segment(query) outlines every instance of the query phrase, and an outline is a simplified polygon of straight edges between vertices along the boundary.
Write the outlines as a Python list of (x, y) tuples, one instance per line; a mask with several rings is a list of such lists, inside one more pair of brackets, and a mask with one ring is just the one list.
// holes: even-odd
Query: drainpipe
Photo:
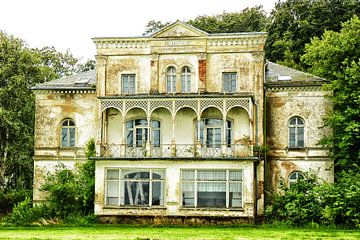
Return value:
[(267, 193), (266, 195), (267, 189), (267, 183), (266, 179), (267, 173), (267, 151), (266, 153), (267, 145), (267, 127), (266, 123), (267, 119), (266, 110), (267, 109), (266, 106), (267, 102), (266, 101), (266, 67), (268, 63), (265, 61), (263, 73), (264, 79), (263, 98), (264, 99), (263, 118), (263, 128), (264, 148), (265, 152), (264, 153), (264, 170), (263, 168), (264, 182), (263, 186), (264, 190), (264, 202), (263, 204), (264, 208), (264, 212), (266, 208), (266, 202), (267, 204), (266, 198), (267, 200)]
[[(258, 218), (257, 220), (258, 214), (258, 205), (257, 201), (258, 191), (258, 179), (257, 168), (259, 164), (259, 157), (256, 157), (256, 159), (253, 164), (254, 168), (253, 170), (254, 172), (254, 217), (255, 225), (258, 221)], [(253, 98), (253, 102), (255, 106), (255, 146), (258, 146), (258, 106), (254, 99)]]
[(258, 209), (257, 199), (258, 193), (258, 183), (257, 168), (259, 164), (259, 160), (256, 156), (256, 160), (255, 158), (253, 163), (254, 169), (254, 201), (254, 221), (256, 225), (258, 222), (258, 213), (257, 215)]

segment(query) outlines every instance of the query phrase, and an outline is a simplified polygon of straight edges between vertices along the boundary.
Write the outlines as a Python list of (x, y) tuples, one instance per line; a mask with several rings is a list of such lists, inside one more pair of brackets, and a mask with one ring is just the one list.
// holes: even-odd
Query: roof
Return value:
[(266, 70), (265, 74), (266, 80), (267, 83), (276, 85), (276, 84), (280, 83), (284, 84), (285, 83), (312, 83), (316, 82), (320, 83), (326, 80), (324, 79), (319, 77), (308, 73), (291, 68), (278, 64), (268, 61), (266, 66)]
[[(291, 68), (278, 64), (271, 62), (267, 62), (266, 71), (265, 75), (267, 83), (274, 86), (280, 85), (284, 85), (300, 84), (304, 85), (311, 84), (321, 84), (326, 80), (322, 78)], [(92, 70), (84, 72), (78, 74), (57, 79), (50, 81), (45, 83), (39, 84), (31, 88), (33, 90), (85, 90), (96, 89), (96, 70)]]
[(35, 90), (88, 90), (95, 89), (96, 87), (96, 70), (88, 70), (90, 71), (83, 72), (73, 75), (64, 77), (40, 84), (38, 84), (30, 89)]
[[(126, 39), (142, 39), (146, 40), (154, 38), (179, 37), (233, 37), (237, 36), (258, 35), (267, 35), (267, 32), (245, 32), (223, 33), (208, 33), (185, 22), (177, 20), (177, 21), (163, 27), (148, 35), (138, 36), (132, 36), (124, 37), (126, 36), (112, 37), (97, 37), (91, 38), (95, 41), (103, 40)], [(173, 35), (175, 33), (171, 30), (181, 29), (180, 33)]]

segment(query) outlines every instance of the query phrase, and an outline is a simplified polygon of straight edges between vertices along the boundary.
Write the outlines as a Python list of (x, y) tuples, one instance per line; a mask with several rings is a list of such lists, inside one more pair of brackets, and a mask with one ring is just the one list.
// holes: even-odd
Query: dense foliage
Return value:
[(312, 39), (311, 44), (306, 45), (306, 52), (302, 59), (303, 63), (307, 65), (310, 71), (314, 74), (327, 79), (331, 81), (325, 87), (334, 92), (332, 98), (333, 106), (333, 110), (326, 119), (326, 124), (333, 129), (334, 134), (325, 138), (323, 142), (333, 149), (334, 156), (339, 170), (343, 170), (352, 169), (357, 166), (360, 166), (360, 20), (357, 16), (342, 25), (343, 27), (340, 32), (326, 31), (322, 37)]
[[(199, 16), (192, 20), (189, 20), (187, 23), (195, 27), (208, 33), (230, 33), (241, 32), (262, 31), (266, 30), (267, 23), (267, 19), (266, 12), (264, 11), (262, 6), (256, 6), (252, 8), (246, 8), (239, 12), (225, 13), (210, 16), (206, 15)], [(145, 27), (145, 31), (142, 35), (148, 35), (170, 24), (170, 22), (163, 23), (160, 21), (152, 20), (147, 23)]]
[(311, 38), (315, 37), (319, 37), (327, 30), (339, 31), (341, 28), (341, 23), (347, 21), (356, 14), (360, 14), (360, 0), (304, 0), (300, 1), (296, 0), (287, 0), (285, 1), (279, 1), (275, 6), (271, 13), (268, 28), (267, 27), (268, 36), (265, 50), (267, 59), (284, 64), (291, 67), (304, 68), (301, 64), (300, 59), (304, 52), (305, 44), (310, 42)]
[[(82, 223), (93, 222), (95, 219), (92, 214), (94, 210), (95, 178), (95, 165), (94, 161), (89, 160), (84, 163), (79, 163), (76, 165), (76, 169), (67, 169), (64, 164), (58, 164), (55, 171), (48, 174), (41, 190), (48, 193), (48, 197), (47, 202), (39, 205), (32, 206), (32, 202), (30, 198), (26, 196), (25, 200), (17, 204), (11, 213), (3, 219), (4, 222), (19, 225), (31, 224), (42, 219), (47, 222), (50, 219), (55, 219), (67, 222), (71, 222)], [(94, 139), (90, 139), (87, 143), (86, 153), (87, 159), (95, 155), (95, 143)]]
[(77, 61), (70, 53), (59, 53), (53, 48), (29, 49), (23, 41), (5, 33), (0, 31), (0, 191), (6, 191), (10, 189), (29, 189), (32, 185), (32, 161), (34, 142), (34, 97), (32, 93), (29, 89), (33, 85), (75, 72), (75, 65)]
[(242, 32), (261, 31), (265, 31), (267, 23), (267, 19), (266, 12), (264, 11), (262, 6), (257, 6), (252, 8), (246, 8), (239, 12), (228, 13), (224, 13), (212, 16), (199, 16), (192, 20), (187, 23), (197, 28), (209, 33), (227, 33)]
[(319, 180), (315, 172), (309, 172), (305, 174), (305, 178), (293, 183), (290, 188), (283, 180), (279, 185), (280, 192), (274, 196), (273, 204), (266, 209), (266, 215), (268, 222), (273, 222), (280, 221), (291, 225), (302, 226), (313, 224), (313, 223), (325, 225), (327, 224), (332, 225), (345, 225), (349, 226), (360, 227), (360, 205), (358, 204), (360, 197), (360, 183), (358, 180), (360, 177), (360, 172), (348, 172), (350, 173), (343, 172), (341, 177), (335, 184), (324, 183)]
[(33, 168), (34, 134), (34, 113), (35, 107), (34, 96), (30, 88), (36, 84), (51, 80), (78, 72), (94, 68), (94, 61), (90, 60), (84, 64), (80, 64), (76, 58), (68, 51), (64, 53), (59, 52), (53, 47), (46, 47), (39, 49), (33, 49), (28, 47), (25, 42), (19, 39), (0, 31), (0, 214), (10, 211), (9, 205), (24, 200), (25, 196), (30, 196), (32, 186)]

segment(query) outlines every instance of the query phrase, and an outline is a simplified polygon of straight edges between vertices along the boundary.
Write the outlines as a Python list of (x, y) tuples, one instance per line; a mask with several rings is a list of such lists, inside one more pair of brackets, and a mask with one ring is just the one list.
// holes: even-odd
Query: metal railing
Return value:
[(146, 145), (146, 144), (139, 146), (131, 146), (123, 144), (108, 144), (102, 146), (101, 157), (120, 158), (122, 157), (127, 158), (136, 158), (157, 157), (161, 158), (178, 157), (186, 157), (193, 158), (191, 157), (208, 158), (231, 157), (237, 158), (240, 157), (248, 157), (253, 156), (253, 150), (252, 146), (245, 145), (239, 144), (231, 144), (212, 146), (208, 146), (205, 144), (168, 144), (152, 145), (154, 144)]

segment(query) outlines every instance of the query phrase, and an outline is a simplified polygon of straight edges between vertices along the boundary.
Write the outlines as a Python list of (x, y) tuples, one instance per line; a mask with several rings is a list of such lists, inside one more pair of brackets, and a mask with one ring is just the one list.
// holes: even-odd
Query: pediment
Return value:
[(156, 38), (165, 38), (184, 37), (199, 37), (206, 36), (209, 34), (188, 24), (178, 21), (174, 23), (169, 25), (162, 29), (154, 33), (151, 37)]

